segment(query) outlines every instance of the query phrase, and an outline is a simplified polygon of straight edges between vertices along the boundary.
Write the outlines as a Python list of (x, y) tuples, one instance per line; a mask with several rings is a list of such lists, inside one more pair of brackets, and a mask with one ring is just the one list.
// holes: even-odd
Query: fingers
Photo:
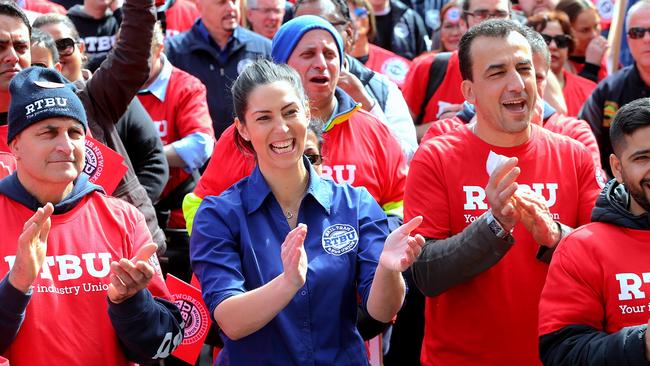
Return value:
[(48, 202), (47, 204), (42, 207), (38, 208), (34, 214), (24, 225), (23, 230), (24, 230), (33, 223), (36, 223), (37, 226), (42, 226), (45, 221), (53, 214), (54, 208), (52, 204)]
[(125, 289), (131, 289), (138, 291), (147, 285), (155, 273), (153, 267), (144, 261), (139, 261), (135, 264), (123, 257), (119, 262), (111, 262), (111, 269), (113, 273), (119, 280)]
[(495, 168), (490, 177), (488, 182), (488, 186), (492, 186), (496, 187), (499, 182), (503, 179), (506, 174), (516, 167), (517, 163), (518, 163), (518, 159), (514, 157), (506, 159), (506, 161)]
[(423, 216), (417, 216), (413, 218), (412, 218), (409, 222), (405, 223), (396, 230), (403, 234), (408, 235), (414, 230), (418, 227), (419, 227), (423, 220)]
[(155, 253), (158, 247), (155, 243), (148, 243), (139, 248), (135, 255), (131, 260), (132, 262), (143, 261), (148, 261), (151, 256)]

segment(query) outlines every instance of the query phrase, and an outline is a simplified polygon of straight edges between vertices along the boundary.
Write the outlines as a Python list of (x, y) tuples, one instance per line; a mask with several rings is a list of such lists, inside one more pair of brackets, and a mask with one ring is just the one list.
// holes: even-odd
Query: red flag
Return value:
[(172, 296), (173, 300), (181, 312), (185, 323), (184, 338), (181, 344), (172, 354), (174, 356), (182, 360), (191, 364), (195, 364), (210, 327), (210, 321), (209, 312), (202, 299), (200, 290), (173, 276), (168, 273), (166, 283), (168, 288)]
[(85, 144), (86, 149), (85, 154), (85, 164), (83, 172), (89, 176), (89, 182), (100, 185), (105, 190), (106, 194), (111, 195), (126, 172), (128, 168), (123, 164), (124, 157), (98, 141), (86, 135)]

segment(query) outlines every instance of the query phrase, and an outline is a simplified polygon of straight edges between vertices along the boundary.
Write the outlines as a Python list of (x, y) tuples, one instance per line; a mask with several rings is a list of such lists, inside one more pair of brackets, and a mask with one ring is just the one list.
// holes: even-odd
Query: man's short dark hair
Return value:
[(54, 40), (50, 34), (37, 28), (35, 28), (32, 33), (30, 40), (32, 47), (36, 46), (40, 46), (46, 48), (49, 52), (52, 58), (53, 63), (59, 62), (59, 54)]
[(631, 135), (639, 129), (650, 126), (650, 98), (642, 98), (633, 101), (623, 106), (616, 114), (610, 127), (609, 136), (615, 155), (621, 158), (620, 154), (621, 150), (625, 148), (626, 144), (625, 137)]
[(462, 37), (459, 44), (459, 61), (460, 69), (463, 80), (473, 80), (472, 70), (471, 47), (475, 38), (479, 37), (502, 38), (506, 38), (510, 33), (515, 32), (521, 34), (524, 38), (529, 39), (528, 30), (521, 25), (511, 20), (495, 19), (491, 19), (480, 23), (475, 26), (470, 28)]
[(13, 1), (0, 1), (0, 15), (3, 15), (21, 20), (24, 23), (28, 30), (30, 36), (31, 38), (32, 28), (29, 21), (27, 17), (20, 7)]

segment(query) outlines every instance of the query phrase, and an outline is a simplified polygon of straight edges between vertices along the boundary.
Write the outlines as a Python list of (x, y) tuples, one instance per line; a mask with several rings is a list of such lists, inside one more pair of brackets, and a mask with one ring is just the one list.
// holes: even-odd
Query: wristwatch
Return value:
[(510, 236), (511, 236), (512, 230), (508, 231), (504, 229), (497, 219), (493, 215), (491, 210), (486, 212), (486, 219), (488, 227), (495, 236), (500, 239), (505, 239)]

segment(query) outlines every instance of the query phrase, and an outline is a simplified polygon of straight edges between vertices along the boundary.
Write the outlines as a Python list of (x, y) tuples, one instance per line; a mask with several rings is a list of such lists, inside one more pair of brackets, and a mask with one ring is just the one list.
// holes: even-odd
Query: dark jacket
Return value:
[(199, 19), (194, 24), (192, 28), (188, 31), (167, 39), (165, 45), (165, 50), (168, 60), (175, 66), (195, 76), (206, 86), (208, 107), (213, 123), (215, 138), (218, 139), (226, 128), (233, 123), (233, 103), (230, 89), (233, 83), (243, 68), (257, 59), (262, 58), (270, 59), (271, 49), (271, 43), (268, 39), (242, 27), (237, 27), (234, 31), (232, 37), (227, 46), (227, 50), (222, 54), (218, 52), (216, 44), (211, 38), (204, 36), (204, 27)]
[(152, 0), (127, 0), (122, 8), (124, 16), (121, 28), (121, 36), (113, 51), (94, 75), (82, 87), (78, 94), (85, 108), (93, 137), (124, 156), (128, 170), (112, 195), (134, 205), (145, 217), (154, 242), (159, 245), (158, 254), (165, 253), (165, 235), (158, 226), (155, 211), (146, 191), (138, 180), (126, 149), (118, 134), (115, 125), (139, 90), (149, 76), (149, 66), (148, 62), (154, 22), (156, 21)]
[(357, 77), (362, 83), (367, 92), (376, 99), (383, 112), (385, 110), (389, 91), (387, 85), (380, 79), (375, 77), (375, 72), (369, 69), (358, 60), (347, 54), (345, 56), (348, 62), (349, 72)]
[[(564, 365), (568, 366), (581, 365), (615, 365), (619, 366), (648, 365), (645, 354), (645, 336), (647, 325), (643, 325), (626, 327), (614, 333), (609, 334), (584, 325), (575, 325), (567, 326), (557, 331), (540, 337), (540, 357), (545, 365)], [(605, 223), (636, 230), (650, 230), (650, 218), (647, 212), (637, 217), (628, 210), (630, 198), (624, 186), (620, 184), (615, 180), (611, 180), (605, 187), (601, 193), (592, 212), (592, 221)]]
[(155, 125), (147, 112), (142, 105), (138, 98), (134, 98), (128, 108), (125, 114), (121, 117), (116, 126), (120, 138), (124, 145), (135, 172), (140, 183), (146, 190), (151, 201), (155, 203), (159, 200), (161, 194), (167, 182), (169, 175), (169, 169), (162, 143)]
[[(127, 358), (136, 362), (142, 362), (154, 358), (160, 354), (159, 348), (168, 334), (170, 335), (170, 344), (172, 339), (182, 339), (183, 325), (183, 319), (178, 308), (172, 303), (163, 299), (153, 298), (149, 290), (143, 289), (123, 302), (116, 305), (109, 301), (108, 314)], [(0, 283), (0, 298), (2, 302), (0, 309), (0, 341), (0, 353), (4, 352), (11, 344), (17, 335), (25, 316), (25, 311), (34, 290), (25, 294), (13, 287), (8, 281), (8, 274)], [(62, 214), (71, 210), (83, 202), (84, 197), (96, 191), (103, 191), (100, 187), (89, 182), (86, 175), (81, 174), (76, 180), (72, 191), (60, 202), (54, 206), (54, 214)], [(0, 182), (0, 194), (4, 195), (34, 211), (43, 205), (22, 186), (15, 173)]]
[(613, 152), (610, 141), (609, 134), (609, 128), (616, 112), (624, 105), (634, 100), (645, 97), (650, 97), (650, 87), (641, 78), (636, 64), (624, 68), (602, 80), (584, 104), (579, 114), (579, 119), (585, 120), (589, 123), (598, 142), (601, 154), (601, 160), (603, 167), (610, 176), (612, 176), (611, 168), (609, 164), (609, 157)]
[(390, 2), (391, 12), (390, 10), (393, 28), (390, 30), (391, 34), (391, 44), (389, 50), (397, 54), (410, 60), (429, 50), (429, 36), (423, 20), (416, 12), (398, 0), (391, 0)]
[(83, 5), (75, 5), (69, 9), (67, 16), (74, 24), (80, 36), (84, 42), (88, 60), (86, 67), (93, 72), (96, 70), (115, 44), (115, 38), (122, 20), (122, 12), (121, 8), (116, 9), (115, 12), (107, 11), (104, 17), (100, 19), (96, 19), (87, 14), (83, 9)]

